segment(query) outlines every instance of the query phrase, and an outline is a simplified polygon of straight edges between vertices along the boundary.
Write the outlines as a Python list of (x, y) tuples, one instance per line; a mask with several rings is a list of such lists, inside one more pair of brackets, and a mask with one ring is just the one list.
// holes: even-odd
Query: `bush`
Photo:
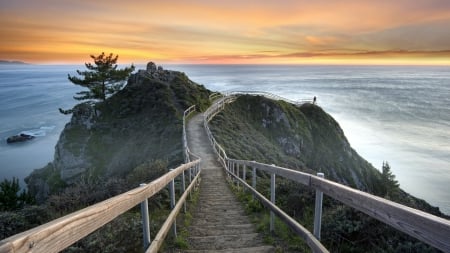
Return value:
[(18, 178), (13, 177), (12, 181), (5, 179), (0, 184), (0, 211), (12, 211), (17, 210), (21, 208), (27, 204), (32, 204), (35, 202), (33, 197), (25, 190), (21, 191)]
[(48, 210), (45, 206), (27, 206), (21, 210), (12, 212), (13, 211), (0, 212), (0, 240), (21, 232), (27, 230), (49, 221), (52, 218)]

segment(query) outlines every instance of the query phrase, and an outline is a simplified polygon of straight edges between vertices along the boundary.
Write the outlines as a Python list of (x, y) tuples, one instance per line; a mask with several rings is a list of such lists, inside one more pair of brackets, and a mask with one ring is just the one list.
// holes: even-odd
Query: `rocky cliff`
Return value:
[(55, 148), (54, 162), (44, 168), (33, 172), (26, 180), (31, 191), (38, 195), (38, 199), (44, 199), (48, 193), (54, 191), (62, 185), (73, 182), (85, 175), (100, 177), (123, 176), (132, 169), (142, 163), (157, 159), (166, 161), (171, 166), (177, 165), (183, 161), (181, 137), (182, 133), (182, 116), (185, 109), (194, 104), (201, 110), (209, 107), (209, 97), (210, 91), (190, 80), (183, 72), (165, 70), (161, 67), (157, 67), (154, 63), (149, 63), (146, 70), (140, 70), (129, 78), (127, 85), (119, 92), (109, 98), (104, 102), (93, 105), (85, 103), (77, 105), (74, 109), (71, 120), (65, 127)]

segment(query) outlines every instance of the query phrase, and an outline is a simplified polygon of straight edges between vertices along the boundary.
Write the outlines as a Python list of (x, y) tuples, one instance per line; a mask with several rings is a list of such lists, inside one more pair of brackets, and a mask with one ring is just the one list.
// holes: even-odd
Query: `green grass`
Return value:
[[(346, 182), (351, 186), (372, 192), (378, 190), (374, 187), (378, 184), (377, 170), (355, 152), (350, 146), (338, 123), (318, 106), (306, 104), (298, 107), (283, 101), (274, 101), (263, 97), (253, 96), (239, 96), (236, 101), (226, 106), (224, 110), (211, 120), (210, 127), (217, 141), (224, 147), (229, 157), (237, 159), (255, 160), (263, 163), (276, 164), (280, 166), (311, 173), (324, 172), (327, 178), (340, 182)], [(357, 175), (359, 181), (355, 182), (351, 172)]]

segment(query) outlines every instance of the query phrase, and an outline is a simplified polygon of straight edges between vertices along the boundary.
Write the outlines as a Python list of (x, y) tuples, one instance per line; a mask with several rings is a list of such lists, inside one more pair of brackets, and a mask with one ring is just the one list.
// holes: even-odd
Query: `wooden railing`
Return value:
[[(262, 203), (275, 214), (304, 239), (314, 252), (328, 252), (317, 239), (320, 239), (320, 226), (321, 214), (321, 200), (317, 199), (323, 193), (384, 223), (389, 225), (398, 230), (408, 234), (432, 246), (445, 252), (450, 252), (450, 221), (379, 197), (309, 174), (273, 165), (264, 164), (253, 161), (237, 160), (228, 158), (224, 149), (217, 143), (208, 126), (208, 122), (228, 104), (236, 99), (236, 94), (224, 97), (204, 113), (204, 125), (212, 145), (228, 175), (251, 191)], [(314, 230), (314, 236), (302, 226), (274, 205), (275, 201), (275, 176), (280, 176), (294, 181), (310, 187), (316, 190), (316, 203), (315, 222), (314, 227), (319, 229), (319, 233)], [(271, 175), (271, 199), (270, 201), (256, 190), (256, 175), (258, 169)], [(252, 185), (247, 184), (247, 171), (251, 169), (252, 176)]]
[(222, 93), (218, 92), (214, 92), (209, 95), (209, 100), (212, 101), (213, 101), (219, 98), (224, 96)]
[[(86, 208), (58, 219), (0, 241), (0, 252), (40, 252), (44, 253), (51, 252), (58, 252), (69, 246), (111, 221), (118, 216), (134, 207), (145, 200), (153, 196), (163, 189), (177, 177), (185, 171), (191, 169), (196, 169), (200, 161), (198, 160), (180, 166), (146, 185), (129, 191)], [(196, 182), (199, 175), (193, 179), (190, 188)], [(184, 201), (185, 198), (178, 201)]]
[(183, 116), (183, 126), (182, 139), (184, 155), (185, 163), (190, 162), (191, 158), (191, 156), (194, 156), (195, 159), (199, 159), (199, 157), (194, 154), (191, 153), (189, 149), (187, 140), (186, 131), (186, 120), (189, 116), (192, 113), (196, 110), (196, 106), (194, 104), (184, 111)]
[(204, 118), (203, 123), (208, 137), (215, 152), (218, 156), (221, 163), (225, 168), (226, 166), (226, 159), (228, 159), (227, 155), (226, 155), (225, 151), (215, 139), (210, 130), (208, 124), (209, 120), (211, 119), (224, 108), (227, 103), (230, 103), (234, 101), (236, 97), (234, 96), (229, 95), (221, 98), (204, 112)]
[[(194, 161), (190, 162), (181, 165), (148, 184), (143, 184), (139, 187), (93, 205), (50, 222), (0, 241), (0, 253), (33, 252), (40, 252), (45, 253), (58, 252), (68, 247), (111, 221), (123, 213), (140, 204), (143, 215), (144, 248), (146, 248), (146, 253), (151, 252), (157, 252), (172, 226), (176, 235), (176, 217), (185, 203), (187, 196), (198, 183), (200, 175), (200, 159), (198, 158)], [(148, 218), (148, 207), (147, 200), (156, 194), (169, 185), (172, 210), (165, 222), (152, 242), (150, 242), (150, 234)], [(185, 127), (185, 119), (191, 112), (195, 110), (195, 107), (190, 107), (184, 112), (183, 123), (183, 145), (185, 153), (187, 157), (192, 156), (197, 157), (189, 151), (187, 145)], [(177, 203), (175, 197), (174, 180), (181, 175), (182, 194)], [(189, 186), (185, 190), (185, 171), (188, 171), (188, 178)]]
[(297, 106), (301, 106), (302, 104), (309, 103), (313, 103), (313, 99), (304, 99), (294, 100), (288, 99), (283, 97), (269, 92), (257, 91), (230, 91), (224, 93), (224, 96), (248, 95), (257, 96), (261, 96), (274, 100), (280, 100), (293, 104)]

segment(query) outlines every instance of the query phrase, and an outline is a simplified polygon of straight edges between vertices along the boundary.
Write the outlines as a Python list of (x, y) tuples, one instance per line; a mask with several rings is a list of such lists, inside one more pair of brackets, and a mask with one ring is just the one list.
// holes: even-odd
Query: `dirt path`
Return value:
[(257, 234), (254, 226), (250, 221), (249, 217), (246, 215), (241, 203), (235, 197), (225, 179), (223, 169), (217, 161), (216, 157), (203, 127), (203, 114), (198, 114), (188, 121), (187, 128), (187, 135), (189, 147), (191, 151), (202, 158), (202, 173), (200, 187), (199, 199), (196, 210), (193, 214), (192, 224), (189, 228), (189, 240), (190, 248), (187, 252), (273, 252), (274, 248), (265, 244), (261, 235)]

